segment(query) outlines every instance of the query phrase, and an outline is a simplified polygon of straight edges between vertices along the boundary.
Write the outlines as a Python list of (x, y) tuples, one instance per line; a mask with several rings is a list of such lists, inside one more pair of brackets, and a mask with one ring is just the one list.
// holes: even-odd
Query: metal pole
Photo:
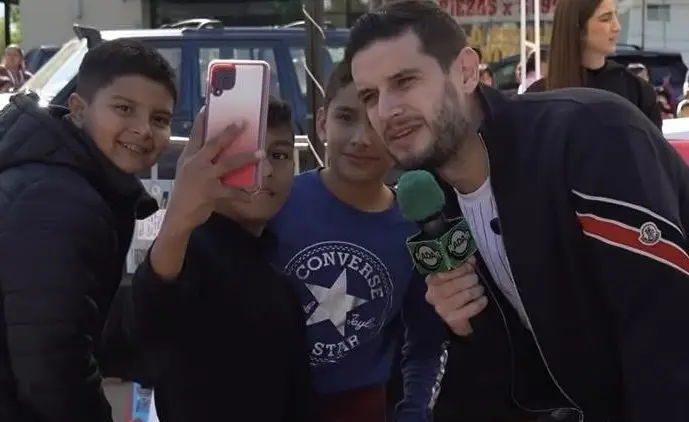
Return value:
[(537, 79), (541, 78), (541, 67), (540, 69), (541, 58), (541, 0), (534, 0), (534, 27), (535, 61), (535, 71)]
[[(324, 0), (305, 0), (304, 7), (307, 36), (306, 61), (307, 72), (312, 73), (307, 78), (307, 132), (316, 154), (320, 157), (325, 157), (325, 149), (323, 144), (319, 138), (317, 132), (316, 113), (323, 103), (322, 93), (318, 87), (323, 85), (323, 75), (324, 69), (323, 60), (323, 56), (325, 52), (323, 35), (324, 17)], [(317, 160), (312, 156), (309, 163), (309, 167), (317, 167)]]
[(647, 10), (647, 2), (648, 1), (644, 0), (642, 1), (641, 22), (641, 49), (645, 49), (646, 33)]
[(4, 0), (4, 8), (5, 18), (4, 25), (5, 43), (5, 47), (12, 44), (11, 33), (11, 8), (12, 6), (10, 0)]
[(520, 81), (519, 81), (522, 86), (525, 86), (526, 80), (526, 69), (527, 47), (528, 40), (527, 39), (527, 35), (526, 26), (527, 22), (526, 11), (527, 0), (521, 0), (520, 3), (520, 70)]

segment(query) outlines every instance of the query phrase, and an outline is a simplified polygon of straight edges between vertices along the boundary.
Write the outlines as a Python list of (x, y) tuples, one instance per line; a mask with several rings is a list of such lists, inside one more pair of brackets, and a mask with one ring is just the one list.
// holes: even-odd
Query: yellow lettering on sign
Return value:
[[(470, 25), (467, 29), (468, 39), (469, 45), (480, 48), (485, 62), (493, 62), (498, 61), (506, 57), (520, 53), (520, 29), (519, 24), (513, 23), (477, 23)], [(543, 23), (541, 27), (541, 45), (549, 45), (552, 30), (552, 23)], [(534, 30), (533, 25), (529, 24), (527, 28), (527, 39), (532, 40), (534, 36)]]

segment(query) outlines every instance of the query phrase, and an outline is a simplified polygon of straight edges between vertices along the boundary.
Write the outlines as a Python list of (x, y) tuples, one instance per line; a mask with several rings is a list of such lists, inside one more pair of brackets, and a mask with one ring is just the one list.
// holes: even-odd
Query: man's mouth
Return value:
[(414, 133), (420, 129), (422, 125), (416, 124), (412, 125), (390, 131), (387, 138), (388, 138), (389, 142), (393, 143), (402, 139)]

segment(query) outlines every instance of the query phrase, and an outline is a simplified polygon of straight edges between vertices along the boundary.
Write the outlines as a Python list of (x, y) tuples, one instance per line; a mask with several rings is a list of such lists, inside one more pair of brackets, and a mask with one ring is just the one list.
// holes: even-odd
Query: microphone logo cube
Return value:
[(438, 238), (434, 239), (422, 239), (422, 234), (420, 233), (409, 238), (407, 242), (407, 247), (417, 270), (420, 274), (425, 275), (432, 273), (448, 271), (458, 267), (476, 252), (477, 248), (474, 240), (471, 234), (468, 224), (462, 217), (451, 221), (451, 229)]

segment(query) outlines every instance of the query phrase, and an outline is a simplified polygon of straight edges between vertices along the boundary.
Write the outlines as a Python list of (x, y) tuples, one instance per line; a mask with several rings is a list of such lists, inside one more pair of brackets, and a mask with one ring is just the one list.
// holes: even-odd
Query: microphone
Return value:
[(501, 235), (501, 227), (500, 222), (498, 218), (493, 218), (489, 223), (491, 230), (497, 235)]
[(422, 170), (408, 171), (400, 177), (397, 189), (397, 202), (404, 218), (417, 223), (421, 231), (407, 239), (406, 245), (418, 272), (423, 275), (438, 272), (444, 272), (458, 267), (476, 252), (477, 248), (469, 228), (468, 224), (464, 218), (447, 219), (443, 213), (443, 209), (445, 205), (445, 195), (432, 174)]

